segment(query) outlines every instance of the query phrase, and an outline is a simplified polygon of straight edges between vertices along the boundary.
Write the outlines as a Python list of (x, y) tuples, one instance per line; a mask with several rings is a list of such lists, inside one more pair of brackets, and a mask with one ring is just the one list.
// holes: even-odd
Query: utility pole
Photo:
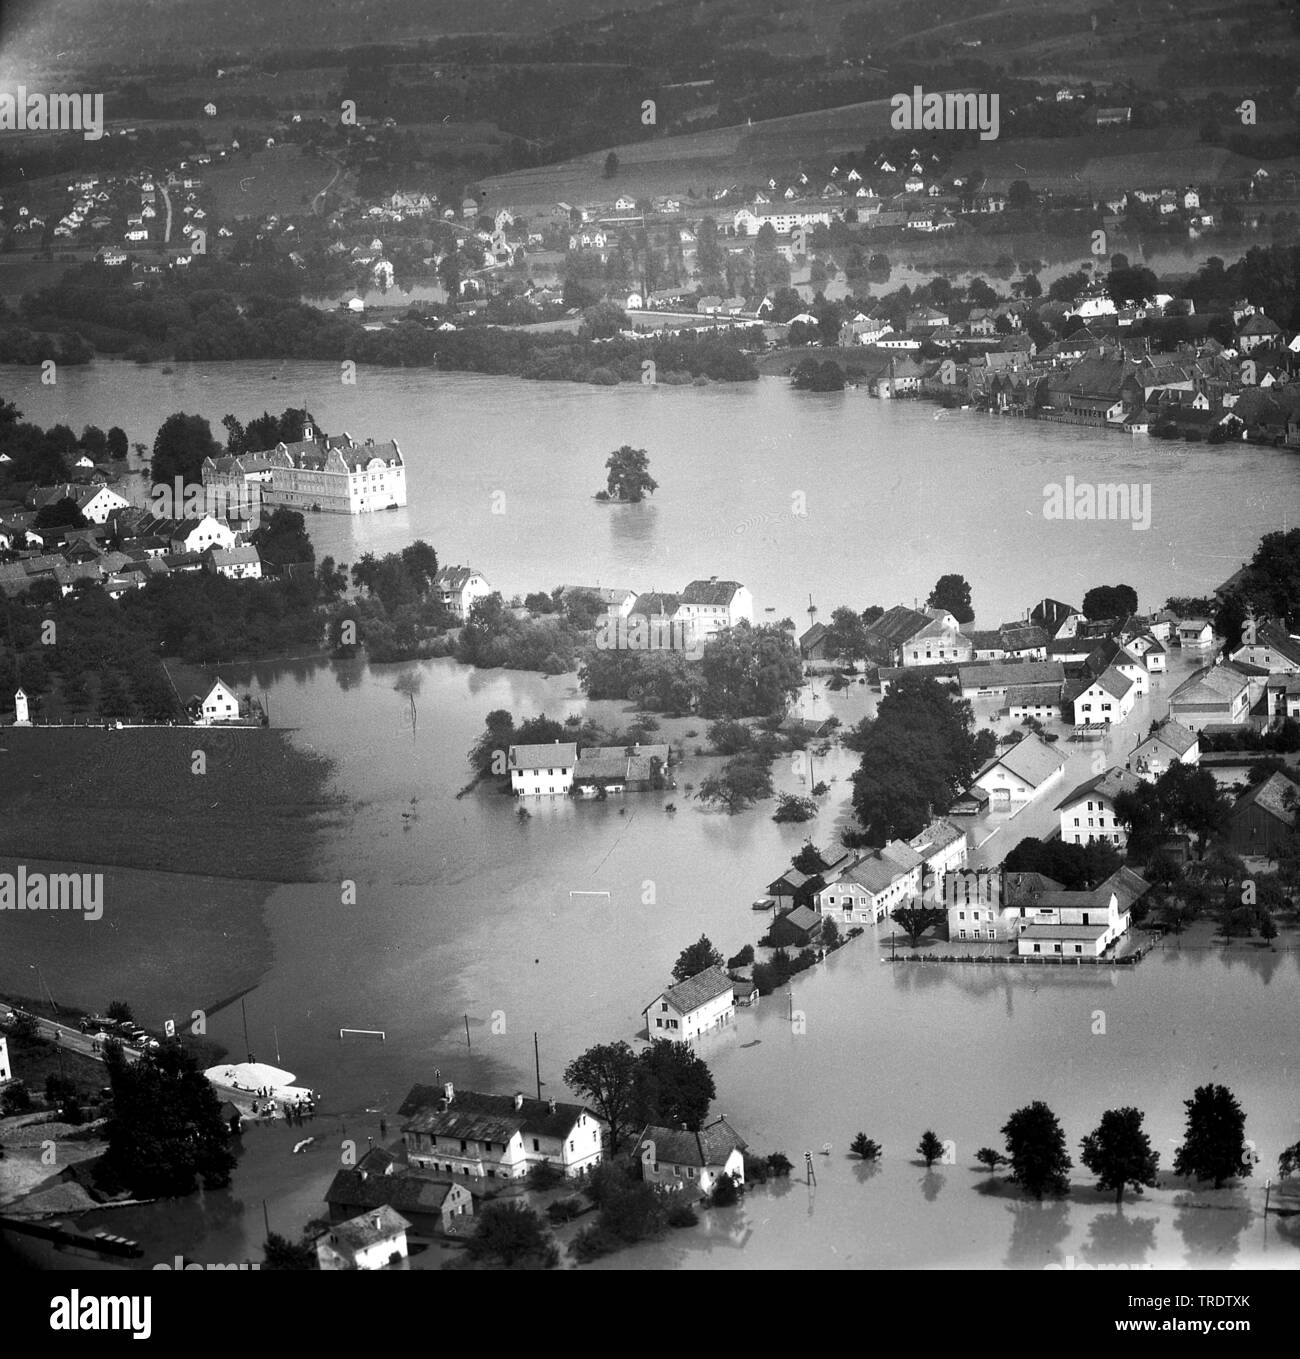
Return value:
[(540, 1077), (540, 1064), (538, 1040), (538, 1035), (535, 1030), (534, 1035), (535, 1063), (536, 1087), (538, 1101), (540, 1101), (542, 1084)]
[(464, 1014), (464, 1021), (467, 1040), (467, 1048), (472, 1048), (469, 1023), (467, 1014)]
[(241, 997), (241, 1014), (243, 1022), (243, 1030), (244, 1034), (247, 1060), (251, 1065), (254, 1061), (254, 1057), (252, 1053), (248, 1035), (246, 1009), (245, 1001)]

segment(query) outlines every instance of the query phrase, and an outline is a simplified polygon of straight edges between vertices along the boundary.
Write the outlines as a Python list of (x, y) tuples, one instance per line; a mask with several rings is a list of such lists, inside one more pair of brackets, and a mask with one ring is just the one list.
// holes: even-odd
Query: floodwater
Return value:
[[(221, 667), (228, 682), (269, 696), (273, 723), (334, 758), (349, 814), (319, 850), (314, 882), (269, 889), (260, 911), (231, 889), (230, 929), (258, 932), (259, 966), (233, 978), (210, 927), (186, 967), (155, 963), (149, 938), (186, 938), (190, 902), (223, 902), (221, 882), (133, 893), (107, 870), (105, 922), (6, 917), (0, 987), (24, 992), (36, 963), (54, 991), (93, 1007), (125, 993), (148, 1022), (184, 1015), (246, 984), (250, 1047), (325, 1096), (313, 1128), (251, 1130), (231, 1192), (93, 1216), (149, 1243), (149, 1261), (258, 1258), (265, 1200), (272, 1229), (292, 1233), (318, 1210), (342, 1141), (374, 1136), (412, 1083), (442, 1077), (469, 1089), (534, 1090), (534, 1033), (544, 1092), (563, 1097), (563, 1066), (591, 1043), (632, 1036), (680, 950), (704, 932), (729, 956), (765, 928), (750, 904), (808, 835), (826, 845), (843, 822), (854, 760), (846, 751), (777, 765), (778, 790), (830, 782), (825, 808), (808, 827), (774, 825), (769, 804), (739, 817), (704, 810), (688, 793), (712, 765), (693, 754), (703, 722), (663, 723), (689, 753), (675, 789), (594, 803), (534, 799), (523, 822), (512, 799), (481, 789), (460, 799), (469, 748), (491, 708), (628, 723), (618, 704), (587, 705), (573, 677), (466, 670), (445, 659), (406, 666), (308, 663)], [(598, 389), (429, 373), (363, 372), (355, 389), (335, 385), (328, 365), (237, 365), (160, 372), (115, 364), (65, 372), (51, 389), (24, 373), (6, 389), (31, 420), (121, 425), (144, 442), (172, 410), (249, 414), (307, 402), (328, 429), (398, 439), (410, 460), (411, 506), (368, 519), (310, 516), (317, 552), (349, 561), (426, 537), (445, 561), (471, 561), (507, 594), (572, 582), (674, 589), (695, 575), (734, 577), (751, 585), (759, 618), (802, 617), (810, 592), (821, 609), (922, 597), (945, 570), (967, 575), (983, 627), (1017, 615), (1044, 594), (1077, 601), (1088, 585), (1127, 580), (1147, 606), (1214, 586), (1284, 519), (1296, 485), (1293, 455), (1269, 450), (1157, 443), (845, 395), (808, 397), (773, 379), (739, 388)], [(723, 1111), (758, 1151), (785, 1150), (801, 1182), (759, 1190), (703, 1226), (606, 1262), (608, 1267), (1036, 1266), (1075, 1259), (1165, 1266), (1300, 1263), (1259, 1214), (1263, 1178), (1296, 1130), (1297, 952), (1166, 947), (1135, 967), (1046, 970), (884, 963), (885, 940), (872, 931), (704, 1044)], [(1067, 1205), (1026, 1206), (989, 1190), (973, 1159), (1018, 1105), (1042, 1097), (1062, 1119), (1073, 1154), (1106, 1107), (1137, 1104), (1167, 1165), (1194, 1085), (1225, 1082), (1243, 1103), (1262, 1164), (1246, 1188), (1196, 1197), (1162, 1188), (1122, 1213), (1081, 1185)], [(1152, 484), (1152, 527), (1043, 521), (1041, 486), (1065, 476)], [(623, 441), (647, 448), (661, 491), (641, 507), (593, 504), (605, 455)], [(874, 704), (864, 686), (829, 695), (820, 681), (804, 707), (855, 721)], [(911, 1151), (927, 1126), (952, 1143), (952, 1161), (926, 1174)], [(208, 1032), (244, 1056), (239, 1006), (212, 1014)], [(859, 1129), (885, 1146), (874, 1172), (846, 1155)], [(1039, 807), (998, 830), (999, 854), (1046, 818)], [(1090, 753), (1076, 747), (1053, 805), (1086, 770)], [(413, 711), (393, 683), (410, 671), (421, 677)], [(803, 1184), (804, 1151), (812, 1152), (817, 1186)], [(343, 1028), (383, 1030), (383, 1039), (339, 1035)], [(312, 1133), (318, 1142), (296, 1157), (291, 1145)]]

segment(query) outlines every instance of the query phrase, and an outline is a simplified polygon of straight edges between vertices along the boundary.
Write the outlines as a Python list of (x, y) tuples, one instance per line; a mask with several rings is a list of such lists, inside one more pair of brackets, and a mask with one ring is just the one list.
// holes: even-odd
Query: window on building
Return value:
[(533, 1149), (535, 1152), (540, 1151), (540, 1146), (539, 1139), (533, 1138)]

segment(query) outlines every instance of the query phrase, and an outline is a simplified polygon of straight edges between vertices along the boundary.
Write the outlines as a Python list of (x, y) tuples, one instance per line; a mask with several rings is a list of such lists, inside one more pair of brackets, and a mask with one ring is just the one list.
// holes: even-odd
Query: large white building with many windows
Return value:
[(304, 512), (368, 513), (407, 505), (404, 458), (395, 440), (377, 444), (372, 438), (360, 443), (345, 432), (341, 436), (319, 437), (309, 424), (301, 441), (277, 444), (274, 449), (253, 456), (270, 464), (270, 483), (263, 483), (262, 503), (270, 508), (281, 506)]

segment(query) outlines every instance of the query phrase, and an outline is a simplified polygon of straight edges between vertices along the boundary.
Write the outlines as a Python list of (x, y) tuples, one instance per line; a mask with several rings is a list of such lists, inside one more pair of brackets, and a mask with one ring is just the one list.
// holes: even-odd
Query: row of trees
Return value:
[[(1211, 1084), (1198, 1087), (1185, 1103), (1186, 1121), (1184, 1140), (1173, 1156), (1173, 1174), (1213, 1183), (1216, 1190), (1232, 1178), (1251, 1176), (1254, 1163), (1244, 1134), (1246, 1114), (1226, 1086)], [(1010, 1179), (1036, 1198), (1066, 1194), (1072, 1162), (1060, 1121), (1045, 1102), (1036, 1101), (1014, 1112), (1002, 1129), (1006, 1152), (981, 1147), (975, 1158), (990, 1171), (1008, 1167)], [(1081, 1163), (1096, 1176), (1098, 1189), (1114, 1193), (1118, 1205), (1129, 1188), (1137, 1194), (1156, 1185), (1160, 1157), (1143, 1128), (1144, 1114), (1132, 1106), (1105, 1111), (1098, 1125), (1081, 1140)], [(1285, 1177), (1300, 1164), (1299, 1142), (1282, 1153), (1279, 1170)]]
[(30, 313), (60, 323), (81, 323), (101, 348), (118, 335), (139, 345), (138, 357), (190, 361), (300, 358), (514, 375), (544, 380), (641, 381), (641, 361), (650, 358), (660, 373), (678, 372), (719, 381), (756, 380), (756, 365), (732, 340), (705, 336), (658, 337), (644, 341), (614, 338), (604, 343), (559, 332), (531, 333), (486, 327), (441, 331), (411, 319), (380, 331), (367, 331), (355, 317), (323, 311), (284, 294), (285, 281), (269, 278), (265, 268), (241, 275), (235, 265), (212, 258), (183, 276), (169, 277), (145, 296), (95, 266), (68, 272), (63, 281), (23, 300)]

